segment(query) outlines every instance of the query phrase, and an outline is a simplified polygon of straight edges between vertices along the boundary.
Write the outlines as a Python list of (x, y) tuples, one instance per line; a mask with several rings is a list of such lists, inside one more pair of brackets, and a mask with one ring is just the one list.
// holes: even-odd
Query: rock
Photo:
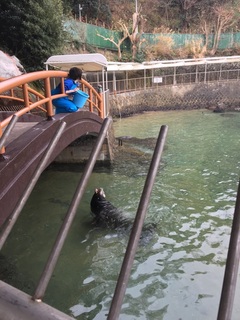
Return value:
[(225, 108), (223, 103), (218, 103), (217, 107), (213, 110), (213, 112), (220, 113), (221, 113), (225, 112)]
[(11, 56), (7, 54), (2, 51), (0, 51), (0, 77), (6, 78), (10, 78), (21, 75), (21, 74), (25, 73), (23, 66), (21, 65), (19, 60), (14, 56)]

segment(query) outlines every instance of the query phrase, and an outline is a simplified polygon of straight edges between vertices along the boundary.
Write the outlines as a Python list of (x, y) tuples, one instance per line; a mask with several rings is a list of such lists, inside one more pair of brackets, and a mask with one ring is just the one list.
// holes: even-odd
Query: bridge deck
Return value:
[(8, 145), (19, 137), (30, 129), (38, 123), (39, 122), (17, 122), (8, 138), (7, 138), (6, 142), (6, 146), (8, 146)]

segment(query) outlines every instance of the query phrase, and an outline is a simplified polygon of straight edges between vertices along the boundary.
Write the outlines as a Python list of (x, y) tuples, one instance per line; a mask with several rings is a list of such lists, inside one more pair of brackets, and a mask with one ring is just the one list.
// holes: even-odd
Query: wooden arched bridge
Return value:
[[(39, 165), (40, 161), (50, 142), (57, 133), (61, 124), (65, 124), (63, 132), (52, 149), (51, 154), (42, 170), (50, 163), (54, 160), (57, 155), (73, 141), (82, 136), (88, 134), (98, 134), (103, 124), (104, 112), (103, 99), (102, 94), (97, 92), (87, 81), (81, 80), (81, 89), (89, 94), (89, 98), (83, 110), (73, 113), (55, 115), (52, 100), (57, 97), (65, 96), (64, 89), (64, 80), (67, 76), (67, 72), (61, 71), (39, 71), (8, 79), (1, 79), (0, 86), (1, 111), (0, 126), (0, 208), (0, 226), (5, 222), (16, 206), (19, 200), (23, 195), (36, 169)], [(55, 96), (51, 96), (51, 83), (55, 83), (60, 81), (63, 93)], [(27, 131), (12, 139), (12, 132), (14, 132), (19, 125), (24, 128), (31, 127)], [(15, 111), (8, 111), (10, 103)], [(34, 89), (34, 86), (38, 86), (38, 90)]]

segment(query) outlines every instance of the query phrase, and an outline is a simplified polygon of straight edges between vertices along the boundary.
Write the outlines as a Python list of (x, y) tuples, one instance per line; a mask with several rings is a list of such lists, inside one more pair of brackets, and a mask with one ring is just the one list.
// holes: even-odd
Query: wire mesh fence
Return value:
[[(193, 84), (206, 84), (214, 82), (218, 82), (239, 81), (240, 77), (240, 64), (234, 67), (230, 66), (229, 65), (230, 69), (227, 69), (226, 66), (221, 68), (219, 65), (214, 71), (210, 65), (209, 70), (201, 68), (178, 70), (172, 68), (168, 70), (163, 70), (162, 73), (156, 72), (157, 76), (156, 76), (154, 71), (148, 75), (143, 74), (139, 76), (139, 72), (131, 75), (130, 77), (125, 74), (116, 74), (116, 79), (112, 79), (109, 76), (108, 84), (108, 88), (111, 93), (117, 93), (150, 89), (154, 89), (159, 88), (165, 86), (182, 85)], [(93, 79), (91, 83), (95, 88), (97, 86), (98, 82)]]

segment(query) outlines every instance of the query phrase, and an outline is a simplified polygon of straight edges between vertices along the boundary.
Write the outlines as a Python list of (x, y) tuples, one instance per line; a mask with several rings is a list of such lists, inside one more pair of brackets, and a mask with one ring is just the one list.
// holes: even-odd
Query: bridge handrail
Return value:
[[(53, 117), (54, 113), (52, 102), (56, 98), (68, 96), (64, 92), (64, 79), (67, 77), (68, 73), (64, 71), (51, 71), (48, 70), (44, 71), (40, 71), (24, 74), (19, 76), (4, 80), (0, 79), (0, 98), (5, 98), (23, 102), (25, 106), (18, 111), (13, 113), (19, 117), (25, 114), (34, 109), (39, 108), (46, 112), (47, 117), (50, 121)], [(104, 112), (103, 99), (102, 94), (98, 93), (86, 80), (82, 79), (81, 82), (81, 86), (83, 91), (87, 90), (89, 97), (88, 101), (89, 105), (89, 111), (93, 113), (96, 108), (98, 115), (102, 118), (104, 118)], [(62, 94), (51, 96), (51, 86), (50, 79), (53, 78), (59, 78), (61, 84)], [(44, 80), (44, 95), (29, 87), (28, 83), (38, 80)], [(0, 122), (0, 139), (3, 133), (3, 129), (10, 123), (13, 114)], [(13, 89), (17, 88), (23, 91), (22, 92), (23, 98), (15, 97)], [(33, 102), (29, 95), (30, 93), (35, 95), (37, 101)], [(0, 154), (2, 154), (6, 151), (3, 147), (1, 151), (0, 149)], [(46, 110), (41, 106), (45, 104), (46, 106)]]
[[(13, 89), (17, 87), (21, 88), (23, 91), (23, 100), (15, 96), (15, 100), (19, 99), (24, 102), (25, 108), (29, 108), (33, 109), (41, 105), (46, 103), (47, 107), (47, 116), (52, 117), (54, 114), (53, 110), (52, 101), (53, 100), (60, 97), (66, 96), (66, 94), (64, 93), (60, 95), (51, 96), (50, 78), (60, 78), (62, 88), (62, 92), (64, 92), (64, 78), (66, 78), (68, 73), (64, 71), (51, 71), (40, 71), (24, 74), (20, 76), (14, 77), (0, 82), (0, 97), (5, 98), (9, 98), (9, 95), (3, 93), (10, 90), (12, 99), (14, 98)], [(89, 94), (90, 111), (93, 106), (97, 109), (99, 115), (102, 119), (104, 117), (103, 112), (103, 101), (102, 97), (86, 80), (82, 79), (81, 81), (82, 89), (87, 88)], [(44, 79), (45, 96), (39, 93), (35, 90), (29, 87), (27, 83)], [(38, 103), (38, 101), (34, 103), (29, 99), (28, 93), (32, 93), (38, 98), (43, 100), (42, 103)], [(7, 122), (5, 121), (0, 122), (1, 128), (3, 128), (9, 123), (10, 119)], [(93, 94), (96, 98), (95, 102), (90, 99)], [(19, 115), (25, 114), (21, 111)], [(25, 113), (30, 111), (28, 109)]]

